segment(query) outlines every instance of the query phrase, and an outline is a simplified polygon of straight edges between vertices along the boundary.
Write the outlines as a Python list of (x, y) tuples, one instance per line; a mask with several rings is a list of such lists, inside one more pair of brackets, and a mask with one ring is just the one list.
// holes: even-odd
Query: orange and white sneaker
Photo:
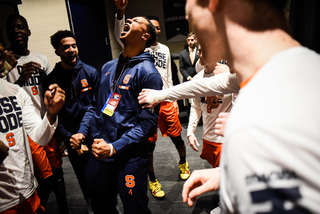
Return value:
[(165, 192), (162, 190), (162, 186), (156, 178), (155, 181), (156, 182), (153, 182), (149, 181), (149, 188), (152, 194), (155, 198), (163, 198), (165, 196)]
[(179, 164), (180, 172), (180, 176), (182, 180), (185, 180), (189, 178), (190, 176), (190, 171), (188, 167), (188, 163), (186, 159), (186, 162), (183, 164)]

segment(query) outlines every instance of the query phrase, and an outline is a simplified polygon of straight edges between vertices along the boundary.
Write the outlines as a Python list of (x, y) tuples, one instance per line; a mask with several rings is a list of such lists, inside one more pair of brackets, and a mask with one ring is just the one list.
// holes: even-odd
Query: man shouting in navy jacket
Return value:
[(124, 49), (118, 59), (108, 62), (102, 67), (100, 84), (96, 96), (96, 111), (90, 122), (90, 133), (92, 144), (92, 148), (90, 154), (87, 175), (92, 197), (92, 204), (93, 210), (96, 214), (103, 213), (117, 213), (115, 205), (116, 197), (119, 194), (122, 201), (125, 213), (151, 213), (148, 207), (147, 186), (148, 148), (148, 138), (154, 134), (157, 128), (158, 116), (158, 112), (153, 109), (143, 108), (139, 104), (137, 98), (142, 88), (162, 89), (162, 80), (160, 75), (154, 65), (154, 59), (149, 53), (144, 52), (145, 48), (150, 47), (154, 42), (156, 38), (156, 31), (154, 26), (146, 17), (136, 17), (132, 19), (127, 19), (120, 37), (124, 45)]

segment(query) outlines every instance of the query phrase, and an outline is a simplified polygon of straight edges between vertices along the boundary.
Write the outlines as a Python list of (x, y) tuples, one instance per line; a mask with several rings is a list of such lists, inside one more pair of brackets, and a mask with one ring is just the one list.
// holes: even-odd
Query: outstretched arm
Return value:
[(139, 95), (138, 99), (140, 104), (148, 104), (144, 107), (152, 107), (165, 100), (169, 100), (173, 101), (175, 100), (193, 98), (201, 96), (202, 97), (207, 97), (216, 95), (233, 93), (237, 93), (240, 89), (239, 83), (236, 75), (227, 72), (222, 74), (208, 78), (204, 78), (187, 82), (182, 83), (173, 87), (163, 90), (158, 91), (147, 89), (143, 89)]

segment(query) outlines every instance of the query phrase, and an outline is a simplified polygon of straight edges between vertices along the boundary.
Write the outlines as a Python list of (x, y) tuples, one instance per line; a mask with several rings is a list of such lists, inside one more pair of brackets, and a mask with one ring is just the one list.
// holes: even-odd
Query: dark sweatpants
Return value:
[(89, 154), (87, 153), (80, 155), (79, 155), (75, 149), (72, 149), (69, 145), (67, 146), (68, 156), (69, 160), (72, 166), (77, 178), (79, 184), (83, 194), (84, 198), (86, 201), (90, 199), (91, 198), (88, 189), (87, 183), (85, 179), (85, 172), (88, 164)]
[(108, 213), (114, 214), (118, 213), (115, 206), (116, 197), (119, 194), (123, 204), (124, 209), (124, 213), (129, 214), (142, 214), (146, 213), (147, 214), (151, 213), (148, 207), (147, 187), (147, 173), (148, 159), (141, 159), (131, 162), (122, 162), (118, 160), (111, 162), (105, 162), (97, 160), (90, 154), (89, 162), (86, 174), (89, 187), (92, 198), (92, 207), (95, 214), (103, 214)]

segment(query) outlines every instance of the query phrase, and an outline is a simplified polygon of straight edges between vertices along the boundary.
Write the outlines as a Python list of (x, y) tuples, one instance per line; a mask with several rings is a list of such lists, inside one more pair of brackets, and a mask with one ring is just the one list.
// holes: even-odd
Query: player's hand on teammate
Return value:
[(8, 155), (9, 147), (7, 146), (0, 140), (0, 165)]
[(31, 61), (27, 63), (22, 66), (22, 71), (19, 78), (19, 79), (15, 82), (21, 86), (28, 81), (28, 80), (31, 76), (31, 75), (39, 72), (43, 72), (39, 63)]
[(228, 112), (220, 112), (217, 119), (216, 118), (215, 130), (215, 134), (217, 134), (223, 136), (224, 136), (225, 128), (229, 114)]
[(207, 169), (197, 170), (193, 171), (191, 175), (185, 183), (184, 182), (182, 193), (183, 202), (189, 204), (187, 205), (192, 206), (195, 201), (196, 201), (197, 197), (206, 192), (218, 190), (219, 186), (220, 176), (220, 169), (218, 168), (210, 168), (212, 169)]
[(150, 98), (152, 94), (152, 93), (156, 93), (156, 90), (148, 89), (143, 89), (139, 94), (138, 98), (140, 106), (141, 105), (143, 105), (142, 109), (143, 108), (151, 108), (159, 104), (160, 103), (153, 99), (151, 102)]
[(187, 137), (190, 145), (192, 149), (198, 152), (198, 150), (197, 145), (198, 147), (200, 146), (199, 142), (198, 142), (196, 137), (194, 135), (190, 135)]
[(83, 143), (85, 139), (85, 136), (81, 133), (77, 133), (73, 135), (72, 135), (69, 141), (70, 141), (70, 145), (72, 149), (80, 149), (81, 147), (81, 143)]
[(218, 62), (215, 64), (217, 64), (214, 71), (214, 75), (216, 75), (227, 72), (231, 72), (230, 71), (229, 67), (225, 64), (222, 64)]
[(47, 116), (51, 124), (53, 124), (55, 121), (58, 113), (62, 107), (64, 103), (65, 99), (65, 91), (60, 88), (57, 84), (51, 84), (48, 89), (45, 93), (44, 98), (44, 102), (47, 108)]
[(94, 141), (92, 145), (92, 149), (93, 155), (94, 155), (96, 159), (101, 160), (105, 159), (112, 156), (111, 151), (112, 150), (113, 150), (113, 154), (117, 153), (116, 152), (115, 150), (110, 147), (113, 147), (112, 144), (110, 144), (106, 143), (103, 139), (94, 139)]

